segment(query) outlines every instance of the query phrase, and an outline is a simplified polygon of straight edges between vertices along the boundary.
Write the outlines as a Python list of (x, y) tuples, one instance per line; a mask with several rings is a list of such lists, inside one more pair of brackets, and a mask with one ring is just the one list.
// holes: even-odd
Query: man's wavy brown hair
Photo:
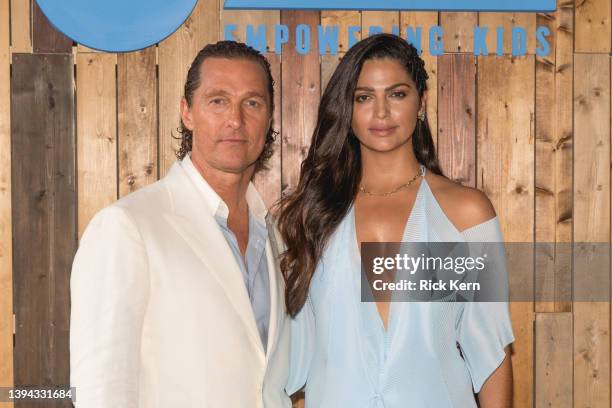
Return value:
[[(273, 115), (274, 109), (274, 81), (272, 76), (269, 62), (260, 52), (245, 44), (233, 41), (220, 41), (216, 43), (207, 45), (201, 49), (193, 61), (188, 71), (187, 78), (184, 88), (184, 96), (187, 102), (188, 106), (192, 107), (193, 95), (200, 85), (200, 68), (203, 62), (208, 58), (248, 59), (258, 63), (264, 70), (267, 80), (267, 88), (270, 100), (270, 114)], [(255, 168), (255, 172), (265, 168), (266, 161), (273, 155), (273, 144), (277, 135), (272, 123), (267, 134), (263, 150), (256, 162)], [(192, 150), (193, 136), (192, 132), (186, 127), (181, 119), (178, 131), (180, 133), (181, 145), (176, 155), (180, 161)]]

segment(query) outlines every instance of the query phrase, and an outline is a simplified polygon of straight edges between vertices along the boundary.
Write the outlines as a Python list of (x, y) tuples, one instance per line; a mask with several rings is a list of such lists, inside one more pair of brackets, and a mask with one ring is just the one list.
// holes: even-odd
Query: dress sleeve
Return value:
[(312, 304), (309, 295), (307, 301), (295, 318), (291, 319), (291, 340), (290, 363), (289, 376), (286, 388), (287, 395), (290, 395), (302, 389), (306, 382), (308, 375), (314, 350), (315, 332), (315, 322)]
[[(514, 341), (508, 303), (507, 301), (493, 301), (491, 302), (464, 302), (458, 315), (456, 328), (457, 332), (457, 340), (471, 377), (474, 391), (478, 393), (485, 382), (489, 377), (501, 364), (506, 356), (505, 347)], [(499, 279), (501, 286), (507, 290), (507, 284), (508, 278), (503, 245), (503, 237), (497, 217), (462, 232), (468, 242), (484, 242), (483, 250), (500, 252), (489, 258), (495, 260), (495, 265), (490, 265), (496, 274), (495, 279)]]

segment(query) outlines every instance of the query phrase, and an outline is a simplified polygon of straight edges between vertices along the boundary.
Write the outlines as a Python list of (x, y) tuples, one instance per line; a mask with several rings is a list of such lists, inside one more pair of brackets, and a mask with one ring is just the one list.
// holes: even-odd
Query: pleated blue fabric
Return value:
[[(474, 393), (479, 392), (483, 384), (505, 358), (504, 348), (514, 340), (507, 302), (391, 302), (387, 329), (382, 323), (375, 304), (361, 301), (360, 257), (355, 233), (354, 210), (352, 206), (332, 237), (313, 277), (307, 302), (292, 323), (291, 365), (287, 391), (290, 395), (305, 386), (306, 408), (336, 408), (341, 407), (362, 408), (477, 408)], [(424, 177), (422, 177), (413, 209), (407, 221), (403, 236), (403, 242), (503, 242), (502, 232), (497, 217), (459, 232), (443, 212)]]

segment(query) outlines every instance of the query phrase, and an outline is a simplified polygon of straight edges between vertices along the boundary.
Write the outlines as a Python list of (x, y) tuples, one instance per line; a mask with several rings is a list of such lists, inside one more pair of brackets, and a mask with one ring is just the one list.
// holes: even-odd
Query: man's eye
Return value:
[(255, 100), (249, 100), (248, 102), (247, 100), (247, 105), (251, 107), (259, 107), (260, 105), (259, 101)]
[(369, 99), (369, 95), (357, 95), (355, 99), (356, 102), (363, 102)]
[(221, 98), (213, 98), (215, 99), (211, 99), (210, 102), (211, 104), (220, 105), (224, 103), (224, 100)]
[(391, 94), (392, 97), (403, 98), (406, 96), (406, 92), (402, 91), (396, 91)]

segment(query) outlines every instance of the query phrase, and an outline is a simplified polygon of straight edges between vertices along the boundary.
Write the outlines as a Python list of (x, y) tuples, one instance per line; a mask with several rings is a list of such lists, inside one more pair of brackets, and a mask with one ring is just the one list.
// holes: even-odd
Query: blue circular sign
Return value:
[(142, 49), (159, 42), (174, 32), (187, 18), (191, 13), (198, 0), (37, 0), (39, 7), (49, 20), (58, 30), (78, 43), (94, 49), (112, 52), (124, 52)]

